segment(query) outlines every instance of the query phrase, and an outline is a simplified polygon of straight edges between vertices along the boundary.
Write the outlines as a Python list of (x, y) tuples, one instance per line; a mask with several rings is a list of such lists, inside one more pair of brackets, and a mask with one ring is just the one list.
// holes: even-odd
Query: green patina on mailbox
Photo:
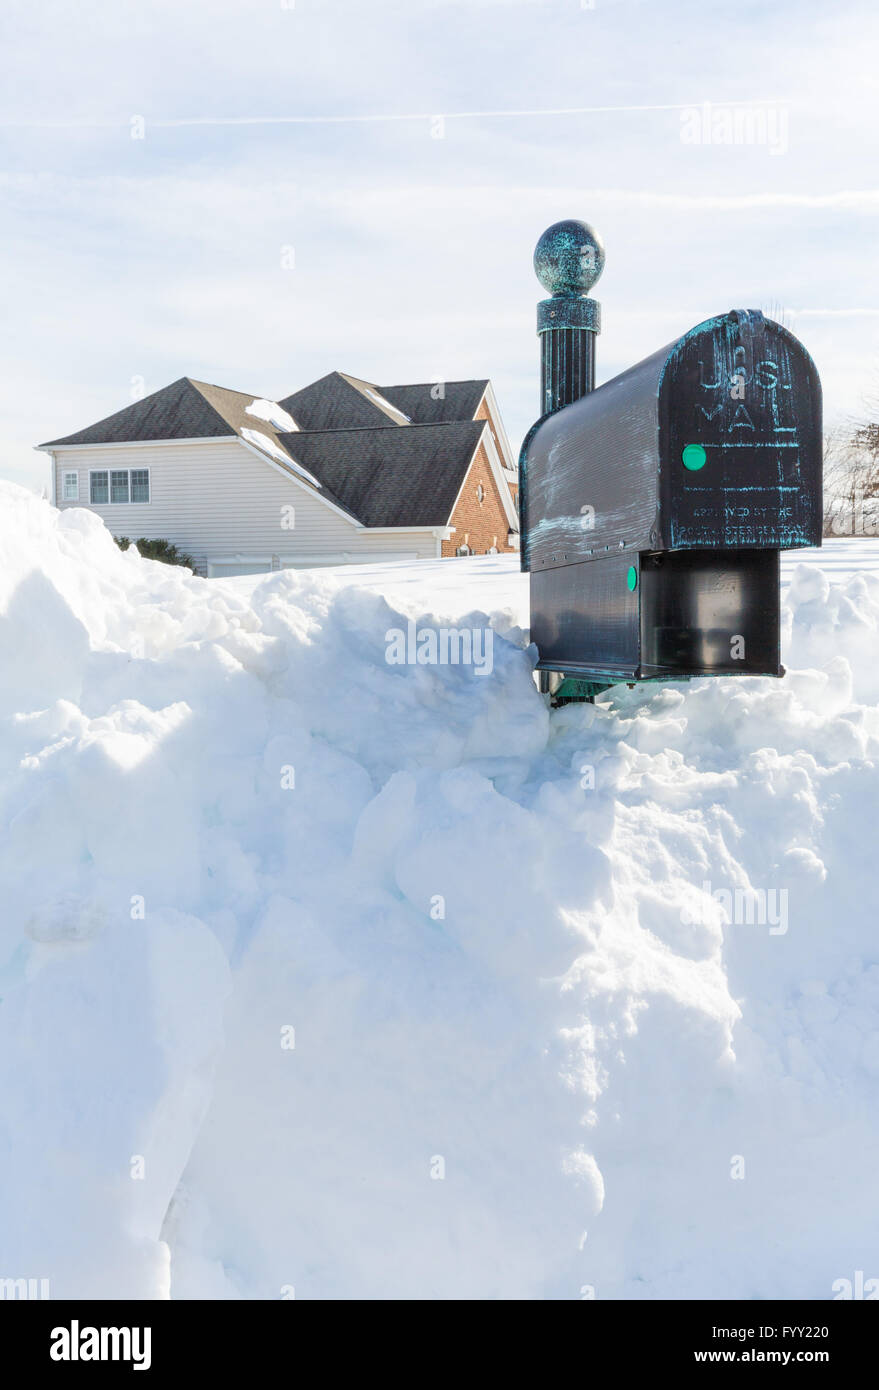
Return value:
[[(598, 236), (584, 223), (567, 222), (547, 231), (538, 246), (541, 280), (554, 296), (539, 306), (544, 414), (529, 433), (521, 452), (522, 567), (531, 574), (531, 634), (539, 649), (539, 668), (589, 682), (670, 678), (712, 674), (783, 674), (779, 658), (779, 551), (822, 542), (822, 401), (817, 370), (802, 344), (789, 330), (754, 310), (734, 310), (707, 320), (628, 370), (593, 390), (599, 306), (581, 293), (596, 280), (605, 256)], [(578, 296), (576, 245), (579, 234), (585, 267)]]

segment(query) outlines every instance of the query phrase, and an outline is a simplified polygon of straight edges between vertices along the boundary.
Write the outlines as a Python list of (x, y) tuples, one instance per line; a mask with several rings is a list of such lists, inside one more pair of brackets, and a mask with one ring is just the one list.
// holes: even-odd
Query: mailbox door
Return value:
[(692, 329), (671, 350), (660, 382), (661, 548), (789, 548), (822, 543), (822, 395), (816, 369), (802, 345), (792, 334), (757, 311), (734, 311)]

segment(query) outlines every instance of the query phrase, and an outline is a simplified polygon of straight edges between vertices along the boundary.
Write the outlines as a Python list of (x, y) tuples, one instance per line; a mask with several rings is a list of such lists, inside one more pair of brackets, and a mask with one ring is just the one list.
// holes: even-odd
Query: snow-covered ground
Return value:
[[(49, 1278), (52, 1296), (460, 1298), (833, 1297), (836, 1281), (879, 1276), (874, 1176), (879, 1168), (879, 958), (875, 882), (879, 733), (879, 543), (842, 541), (785, 559), (785, 680), (720, 680), (626, 690), (551, 712), (534, 688), (526, 636), (526, 583), (509, 560), (487, 558), (206, 581), (121, 551), (88, 511), (57, 512), (20, 489), (0, 484), (0, 879), (0, 1277)], [(493, 630), (493, 668), (388, 664), (386, 633), (409, 622)]]

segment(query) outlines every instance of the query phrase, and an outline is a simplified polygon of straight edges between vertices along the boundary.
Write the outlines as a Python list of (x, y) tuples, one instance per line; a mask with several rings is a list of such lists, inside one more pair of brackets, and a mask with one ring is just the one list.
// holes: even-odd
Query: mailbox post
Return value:
[(604, 266), (605, 254), (601, 239), (587, 223), (567, 219), (550, 227), (540, 238), (534, 254), (535, 274), (552, 297), (539, 303), (537, 319), (541, 348), (541, 415), (551, 413), (575, 401), (595, 387), (595, 339), (600, 330), (600, 304), (585, 295), (599, 277)]
[(818, 374), (804, 347), (787, 329), (754, 310), (734, 310), (706, 321), (594, 390), (594, 344), (600, 325), (599, 306), (583, 294), (599, 275), (605, 255), (598, 236), (584, 223), (566, 222), (549, 229), (539, 241), (534, 266), (553, 297), (538, 307), (544, 413), (526, 437), (521, 456), (522, 569), (530, 573), (532, 639), (538, 646), (541, 687), (561, 700), (587, 698), (615, 683), (740, 674), (780, 676), (779, 551), (822, 543), (822, 406)]

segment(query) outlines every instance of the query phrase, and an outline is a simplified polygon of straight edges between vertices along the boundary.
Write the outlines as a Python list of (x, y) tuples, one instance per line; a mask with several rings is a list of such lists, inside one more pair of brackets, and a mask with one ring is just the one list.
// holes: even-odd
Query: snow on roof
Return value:
[(304, 468), (286, 451), (266, 434), (245, 427), (240, 430), (241, 437), (253, 446), (288, 467), (293, 469), (319, 489), (323, 485), (314, 475)]
[(246, 413), (269, 423), (277, 430), (287, 432), (298, 432), (298, 426), (292, 416), (277, 403), (264, 398), (255, 398), (245, 409)]
[(406, 423), (411, 423), (410, 417), (397, 407), (390, 402), (375, 389), (367, 386), (364, 389), (367, 396), (380, 406)]

